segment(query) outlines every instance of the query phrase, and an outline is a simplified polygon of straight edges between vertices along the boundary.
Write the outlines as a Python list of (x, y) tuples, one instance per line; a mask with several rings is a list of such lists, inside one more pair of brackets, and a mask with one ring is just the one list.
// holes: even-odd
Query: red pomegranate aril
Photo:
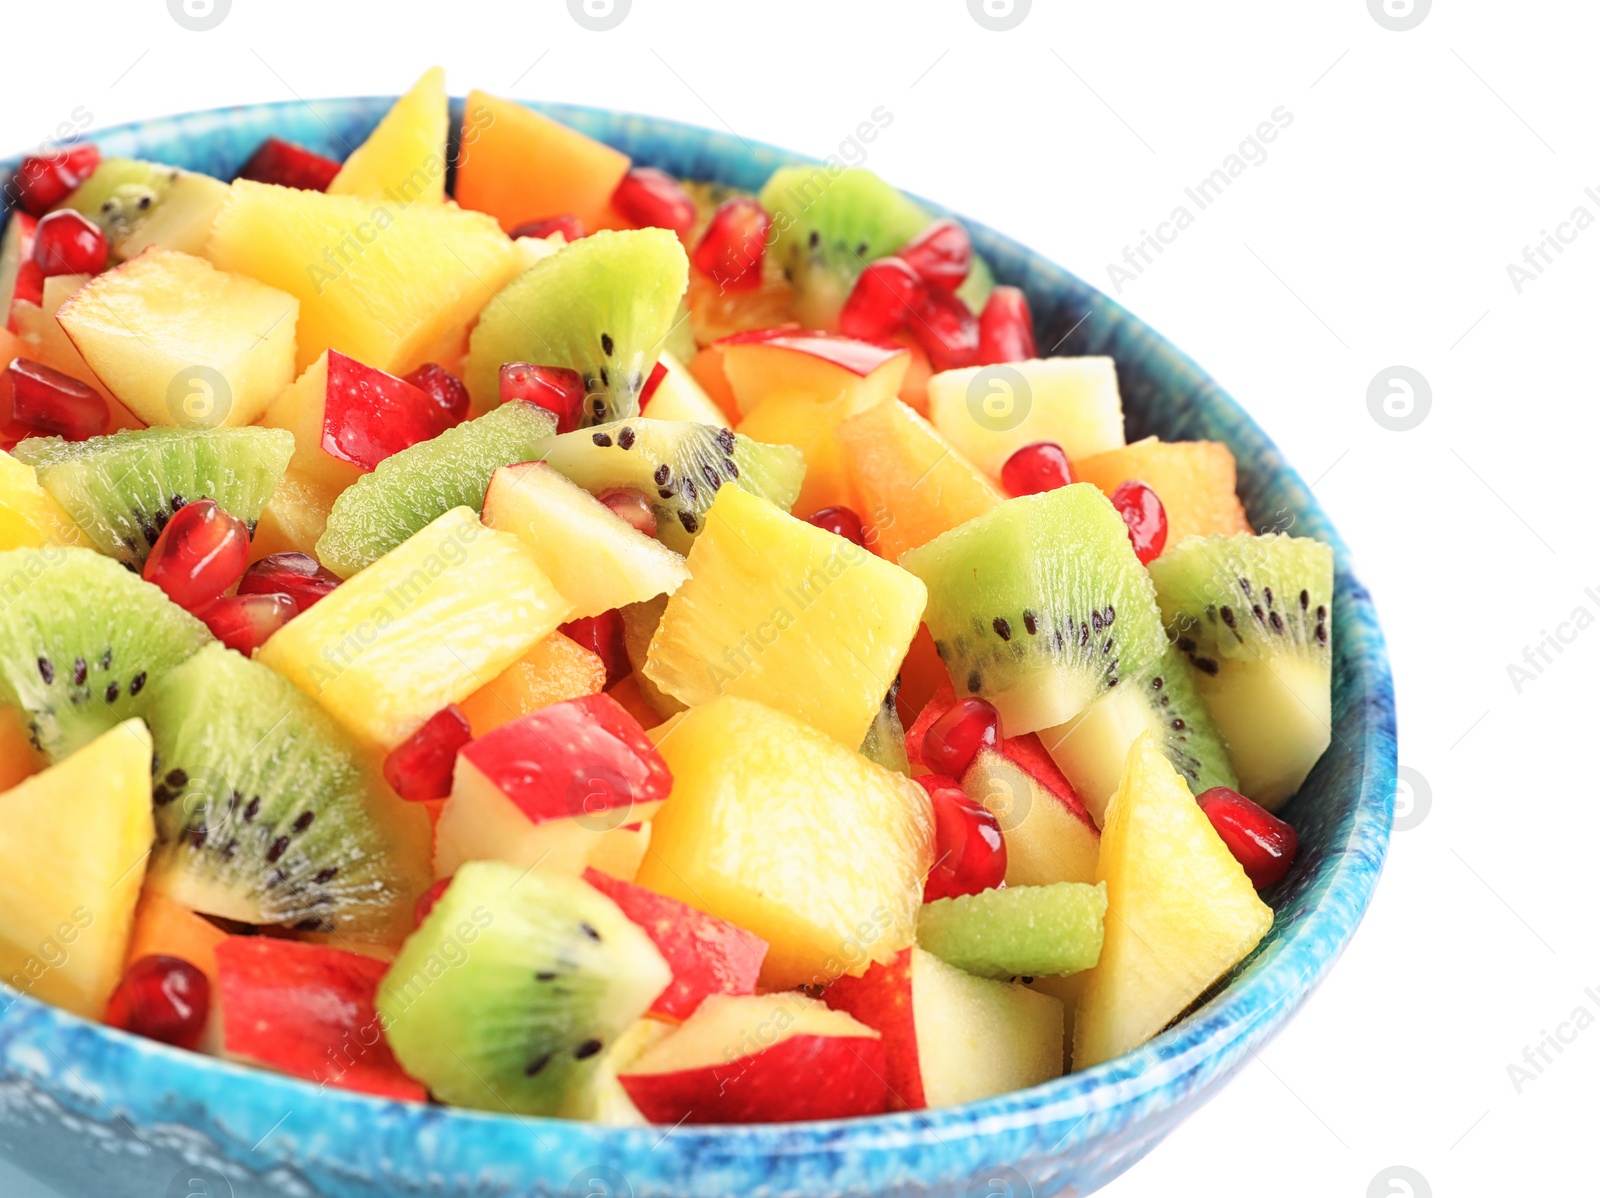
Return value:
[(1033, 319), (1026, 296), (1019, 288), (1001, 285), (994, 288), (979, 318), (979, 346), (978, 363), (985, 365), (1032, 360), (1037, 356)]
[(935, 819), (936, 836), (934, 863), (925, 884), (924, 902), (979, 893), (999, 886), (1004, 880), (1007, 863), (1006, 845), (997, 819), (988, 809), (965, 793), (954, 779), (939, 775), (925, 775), (914, 780), (930, 795)]
[(420, 927), (449, 887), (454, 876), (435, 881), (418, 899), (414, 907), (414, 926)]
[(0, 411), (0, 428), (25, 430), (24, 435), (55, 435), (70, 441), (78, 441), (104, 433), (110, 419), (105, 400), (90, 387), (74, 378), (30, 359), (16, 358), (7, 365), (0, 391), (0, 410), (9, 405), (9, 412)]
[(640, 392), (640, 404), (641, 412), (648, 403), (667, 376), (669, 370), (659, 359), (654, 365)]
[(40, 220), (35, 234), (32, 257), (44, 277), (77, 274), (97, 274), (105, 268), (109, 252), (108, 242), (102, 230), (78, 212), (68, 209), (51, 213)]
[(1120, 485), (1111, 495), (1111, 502), (1122, 516), (1128, 528), (1130, 540), (1141, 563), (1147, 564), (1160, 555), (1166, 543), (1168, 526), (1163, 505), (1153, 489), (1143, 482), (1131, 480)]
[(1069, 461), (1061, 447), (1053, 442), (1036, 442), (1024, 446), (1015, 451), (1002, 466), (1001, 482), (1008, 495), (1016, 497), (1042, 493), (1068, 485), (1076, 481), (1072, 474)]
[(62, 201), (94, 172), (100, 161), (100, 152), (94, 144), (87, 144), (51, 154), (31, 156), (23, 160), (11, 181), (9, 192), (25, 211), (35, 216), (42, 216)]
[(716, 209), (693, 255), (693, 265), (725, 291), (751, 290), (760, 286), (770, 224), (770, 217), (757, 199), (748, 196), (729, 199)]
[(923, 300), (906, 326), (928, 356), (935, 371), (941, 371), (974, 365), (978, 359), (979, 339), (978, 321), (964, 302), (954, 293), (927, 287)]
[(248, 657), (274, 633), (298, 614), (295, 600), (286, 593), (256, 593), (223, 597), (196, 614), (221, 644)]
[(445, 798), (450, 794), (457, 752), (472, 739), (470, 724), (459, 708), (452, 704), (434, 715), (404, 742), (389, 753), (383, 764), (384, 779), (401, 798), (410, 801), (428, 801)]
[(470, 409), (470, 396), (463, 382), (456, 376), (436, 363), (429, 362), (403, 377), (405, 381), (430, 396), (438, 406), (442, 426), (441, 431), (453, 427), (466, 419)]
[(1293, 826), (1275, 816), (1245, 796), (1227, 787), (1213, 787), (1202, 793), (1197, 800), (1214, 828), (1257, 889), (1263, 889), (1282, 880), (1291, 867), (1298, 848), (1297, 834)]
[(627, 653), (624, 626), (620, 611), (610, 610), (597, 616), (581, 618), (560, 626), (560, 632), (600, 657), (607, 670), (606, 687), (610, 687), (630, 674), (633, 668)]
[(299, 146), (270, 136), (256, 151), (240, 171), (237, 178), (305, 190), (325, 191), (342, 167), (340, 163)]
[(692, 199), (678, 181), (667, 173), (653, 167), (633, 167), (624, 176), (612, 196), (612, 205), (620, 215), (635, 227), (657, 227), (671, 230), (685, 241), (691, 233), (695, 222), (696, 210)]
[(917, 315), (926, 304), (928, 288), (924, 281), (901, 259), (891, 256), (870, 263), (859, 276), (840, 313), (839, 330), (846, 336), (869, 340), (883, 339), (917, 322)]
[(638, 489), (618, 487), (601, 491), (597, 498), (616, 515), (645, 536), (654, 537), (658, 526), (657, 518), (648, 497)]
[(963, 226), (951, 219), (943, 219), (933, 223), (897, 251), (896, 256), (902, 260), (929, 286), (954, 291), (967, 277), (971, 268), (972, 247), (970, 238)]
[(507, 363), (500, 367), (499, 382), (501, 402), (520, 400), (545, 409), (556, 417), (558, 433), (570, 432), (579, 427), (587, 394), (586, 386), (578, 372), (569, 368), (546, 367), (525, 363)]
[(210, 983), (205, 973), (189, 961), (171, 955), (148, 955), (130, 963), (108, 1003), (105, 1020), (108, 1025), (154, 1040), (188, 1049), (196, 1047), (206, 1026), (210, 1005)]
[(985, 748), (995, 749), (1002, 740), (1001, 720), (997, 709), (985, 699), (973, 696), (957, 701), (929, 727), (922, 742), (921, 755), (924, 765), (944, 775), (958, 778), (964, 774), (978, 752)]
[(307, 610), (341, 584), (342, 580), (306, 553), (288, 551), (267, 556), (250, 565), (238, 585), (237, 594), (241, 596), (281, 594), (293, 600), (297, 614)]
[(178, 605), (197, 615), (220, 598), (243, 574), (248, 563), (250, 543), (247, 526), (208, 498), (184, 505), (170, 518), (154, 545), (143, 569), (143, 579), (160, 587)]
[(808, 523), (842, 537), (863, 548), (868, 548), (864, 524), (859, 515), (847, 506), (833, 506), (820, 509), (805, 519)]
[(512, 229), (509, 236), (514, 239), (525, 237), (540, 239), (544, 239), (556, 233), (561, 233), (565, 241), (569, 243), (583, 238), (585, 233), (582, 223), (578, 218), (569, 214), (561, 214), (554, 217), (526, 222)]

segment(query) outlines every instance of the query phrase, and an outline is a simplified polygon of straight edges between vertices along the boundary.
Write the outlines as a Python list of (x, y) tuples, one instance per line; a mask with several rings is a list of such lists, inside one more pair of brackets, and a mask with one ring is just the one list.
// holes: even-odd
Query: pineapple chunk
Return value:
[(315, 545), (324, 532), (337, 493), (326, 490), (298, 475), (292, 468), (279, 482), (261, 515), (251, 542), (251, 562), (279, 552), (299, 552), (314, 556)]
[(93, 548), (76, 524), (39, 483), (33, 467), (0, 450), (0, 551), (18, 548), (34, 548), (46, 545), (75, 545)]
[(926, 586), (912, 574), (835, 535), (794, 518), (738, 487), (722, 487), (706, 515), (706, 526), (688, 554), (689, 580), (672, 596), (649, 648), (643, 673), (664, 691), (691, 708), (726, 693), (753, 699), (798, 718), (854, 750), (877, 715), (919, 625), (927, 598)]
[(151, 795), (151, 738), (142, 721), (134, 719), (114, 727), (60, 763), (0, 795), (0, 983), (89, 1018), (100, 1018), (121, 975), (149, 852), (155, 836)]
[(470, 508), (460, 507), (446, 513), (276, 632), (258, 652), (258, 657), (318, 701), (360, 740), (389, 750), (401, 743), (437, 711), (468, 696), (519, 658), (567, 618), (570, 608), (516, 537), (484, 528)]
[(222, 426), (248, 425), (260, 417), (273, 397), (293, 381), (299, 302), (291, 295), (236, 273), (216, 269), (202, 258), (153, 247), (83, 287), (64, 303), (56, 318), (99, 381), (140, 420), (149, 425)]
[(761, 977), (764, 988), (773, 990), (861, 975), (875, 962), (888, 962), (911, 943), (926, 875), (932, 863), (934, 827), (930, 800), (919, 784), (883, 768), (783, 713), (729, 695), (693, 709), (651, 734), (674, 779), (671, 794), (652, 822), (650, 842), (636, 882), (749, 930), (770, 942)]
[(423, 74), (411, 90), (397, 101), (361, 146), (352, 152), (327, 188), (327, 194), (385, 198), (403, 205), (415, 202), (442, 203), (444, 199), (449, 118), (444, 70), (435, 66)]
[(648, 402), (646, 411), (642, 413), (654, 419), (672, 420), (704, 424), (724, 428), (730, 427), (728, 418), (717, 404), (707, 393), (692, 373), (668, 351), (663, 350), (659, 357), (660, 364), (667, 372)]
[(600, 657), (559, 632), (553, 632), (490, 681), (460, 702), (459, 707), (469, 723), (474, 740), (513, 720), (554, 703), (600, 692), (605, 688), (606, 666)]
[(1253, 950), (1272, 925), (1274, 917), (1166, 757), (1153, 733), (1145, 732), (1131, 747), (1119, 789), (1108, 806), (1096, 878), (1106, 886), (1108, 902), (1100, 963), (1088, 975), (1075, 1016), (1073, 1067), (1080, 1070), (1129, 1052), (1157, 1034), (1219, 978)]

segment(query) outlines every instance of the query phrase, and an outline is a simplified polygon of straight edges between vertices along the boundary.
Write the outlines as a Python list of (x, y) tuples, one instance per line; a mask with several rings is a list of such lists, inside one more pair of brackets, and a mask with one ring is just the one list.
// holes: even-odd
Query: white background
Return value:
[[(1398, 685), (1402, 763), (1427, 783), (1432, 807), (1396, 840), (1375, 902), (1350, 951), (1292, 1025), (1217, 1099), (1106, 1192), (1120, 1198), (1199, 1192), (1249, 1196), (1400, 1194), (1379, 1173), (1397, 1163), (1421, 1172), (1417, 1194), (1593, 1193), (1600, 1026), (1584, 1028), (1519, 1094), (1506, 1068), (1581, 1006), (1600, 1017), (1600, 948), (1594, 936), (1596, 699), (1586, 685), (1600, 633), (1567, 625), (1572, 643), (1518, 693), (1507, 667), (1581, 606), (1600, 617), (1600, 565), (1593, 516), (1597, 224), (1518, 293), (1505, 268), (1580, 204), (1600, 219), (1600, 149), (1593, 134), (1594, 4), (1442, 0), (1409, 32), (1385, 29), (1361, 0), (1036, 2), (1013, 31), (983, 29), (962, 0), (638, 1), (611, 32), (582, 29), (559, 0), (433, 4), (237, 0), (217, 29), (190, 33), (156, 0), (7, 4), (0, 156), (38, 144), (82, 105), (98, 127), (171, 111), (255, 101), (400, 91), (435, 60), (447, 66), (451, 87), (659, 113), (824, 156), (879, 104), (895, 117), (865, 163), (892, 181), (1012, 234), (1105, 289), (1108, 267), (1281, 104), (1294, 121), (1254, 166), (1119, 297), (1205, 366), (1282, 444), (1338, 523), (1383, 614)], [(1367, 410), (1368, 383), (1396, 363), (1419, 370), (1432, 387), (1432, 410), (1409, 432), (1382, 428)]]

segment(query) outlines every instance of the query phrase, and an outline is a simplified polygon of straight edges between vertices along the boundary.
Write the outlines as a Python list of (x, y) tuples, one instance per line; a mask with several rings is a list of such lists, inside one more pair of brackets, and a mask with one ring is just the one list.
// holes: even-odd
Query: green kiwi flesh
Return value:
[(912, 772), (907, 752), (905, 732), (899, 716), (896, 701), (899, 685), (898, 678), (887, 694), (859, 749), (861, 754), (886, 769), (910, 776)]
[(152, 245), (198, 255), (204, 250), (215, 216), (229, 195), (228, 185), (213, 177), (160, 164), (125, 158), (106, 158), (66, 201), (66, 206), (83, 214), (103, 230), (115, 258), (128, 259)]
[(916, 935), (919, 946), (953, 966), (980, 977), (1005, 981), (1018, 976), (1067, 976), (1095, 966), (1102, 947), (1107, 900), (1105, 884), (1062, 882), (1048, 885), (1008, 887), (929, 903), (919, 909)]

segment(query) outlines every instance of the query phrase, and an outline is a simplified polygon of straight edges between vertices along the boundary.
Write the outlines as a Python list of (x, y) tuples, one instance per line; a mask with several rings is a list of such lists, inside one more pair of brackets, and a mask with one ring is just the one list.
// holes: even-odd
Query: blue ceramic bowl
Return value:
[[(1253, 524), (1326, 540), (1337, 552), (1332, 744), (1287, 813), (1299, 830), (1300, 854), (1291, 875), (1268, 896), (1278, 915), (1271, 934), (1203, 1005), (1138, 1051), (1111, 1063), (1034, 1088), (963, 1107), (842, 1122), (774, 1126), (617, 1129), (382, 1101), (192, 1055), (113, 1031), (0, 989), (0, 1156), (73, 1198), (121, 1194), (189, 1196), (321, 1195), (333, 1198), (506, 1195), (705, 1196), (939, 1195), (951, 1198), (1087, 1194), (1124, 1171), (1215, 1092), (1292, 1016), (1353, 935), (1378, 879), (1391, 830), (1397, 745), (1390, 672), (1376, 614), (1342, 543), (1304, 483), (1250, 418), (1180, 351), (1095, 289), (1012, 241), (969, 222), (975, 243), (1001, 281), (1024, 288), (1034, 311), (1040, 344), (1059, 354), (1110, 354), (1117, 362), (1130, 436), (1225, 441), (1238, 459), (1240, 492)], [(275, 134), (337, 158), (358, 145), (393, 101), (389, 97), (220, 109), (114, 128), (95, 135), (104, 153), (146, 157), (230, 178), (264, 138)], [(669, 121), (549, 105), (547, 112), (645, 162), (684, 176), (758, 189), (774, 167), (804, 160), (777, 149)]]

